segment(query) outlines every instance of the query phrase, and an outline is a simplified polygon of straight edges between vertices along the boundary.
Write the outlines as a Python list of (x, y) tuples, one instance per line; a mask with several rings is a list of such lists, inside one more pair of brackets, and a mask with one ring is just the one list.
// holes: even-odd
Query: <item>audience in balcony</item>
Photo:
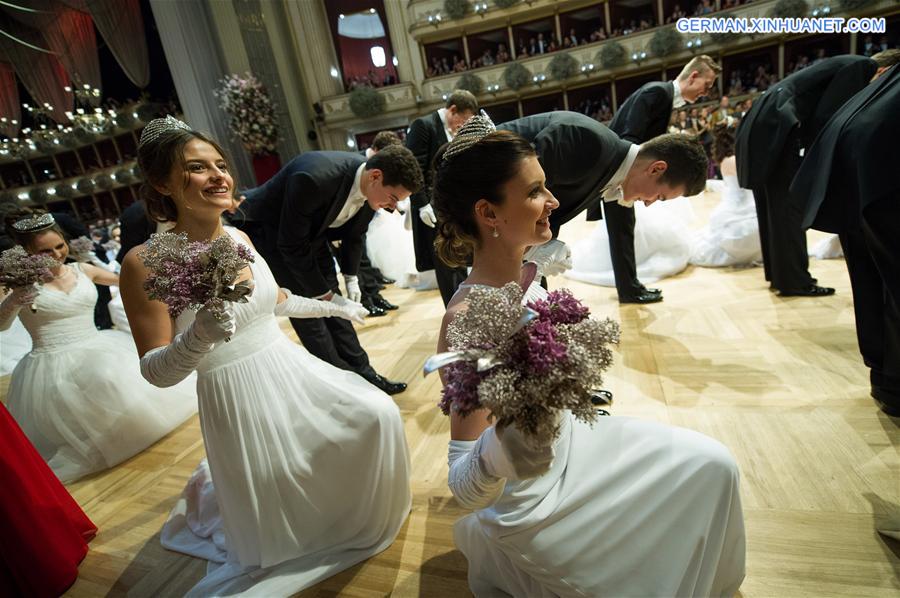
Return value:
[(679, 4), (675, 4), (672, 12), (666, 19), (666, 24), (674, 23), (678, 21), (679, 19), (688, 17), (687, 16), (686, 12), (681, 8)]
[[(882, 35), (876, 44), (872, 35), (866, 35), (863, 41), (862, 50), (862, 54), (865, 56), (870, 57), (876, 53), (890, 49), (892, 46), (887, 35)], [(895, 43), (893, 47), (897, 47)]]
[(380, 75), (373, 70), (370, 69), (366, 75), (349, 76), (346, 80), (346, 87), (348, 92), (360, 87), (379, 87), (397, 84), (397, 77), (388, 69), (383, 69), (383, 74)]
[(590, 99), (586, 99), (580, 102), (573, 110), (586, 115), (600, 122), (607, 122), (611, 120), (613, 115), (610, 101), (608, 95), (604, 95), (599, 98)]

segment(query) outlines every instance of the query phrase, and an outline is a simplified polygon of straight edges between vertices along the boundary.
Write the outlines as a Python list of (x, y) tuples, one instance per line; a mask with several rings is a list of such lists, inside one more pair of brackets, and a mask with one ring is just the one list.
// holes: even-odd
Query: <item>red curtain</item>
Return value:
[[(13, 68), (10, 64), (4, 62), (0, 62), (0, 116), (4, 116), (8, 119), (6, 123), (0, 122), (0, 133), (12, 138), (17, 137), (21, 126), (21, 110), (19, 102), (19, 98), (18, 89)], [(18, 124), (12, 124), (12, 120), (18, 121)]]

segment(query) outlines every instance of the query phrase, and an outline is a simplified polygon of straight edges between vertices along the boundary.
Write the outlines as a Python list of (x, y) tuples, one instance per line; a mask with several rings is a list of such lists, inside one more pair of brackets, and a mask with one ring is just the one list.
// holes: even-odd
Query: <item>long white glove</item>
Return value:
[(534, 449), (515, 426), (508, 426), (499, 432), (492, 426), (485, 430), (476, 442), (451, 441), (448, 454), (449, 465), (448, 486), (462, 506), (472, 509), (484, 508), (494, 503), (501, 494), (505, 479), (526, 479), (540, 476), (550, 468), (554, 457), (554, 451), (552, 445)]
[(357, 275), (343, 275), (349, 300), (358, 304), (361, 300), (361, 292)]
[(524, 260), (536, 263), (538, 267), (539, 275), (546, 276), (551, 276), (561, 274), (573, 266), (571, 253), (571, 249), (564, 243), (555, 238), (545, 243), (536, 246), (532, 246), (524, 255)]
[[(368, 312), (362, 305), (345, 300), (343, 304), (333, 301), (325, 301), (294, 295), (287, 289), (280, 289), (287, 295), (287, 299), (281, 303), (277, 304), (274, 311), (275, 315), (293, 318), (302, 318), (338, 317), (362, 324)], [(338, 294), (333, 297), (340, 297)]]
[(426, 225), (431, 228), (435, 228), (437, 223), (437, 219), (434, 210), (430, 203), (420, 208), (419, 209), (419, 217), (422, 222)]
[(213, 349), (216, 343), (231, 337), (236, 330), (233, 310), (227, 305), (225, 316), (220, 320), (204, 309), (198, 312), (194, 321), (183, 333), (176, 335), (169, 345), (148, 351), (140, 360), (141, 372), (144, 378), (153, 385), (160, 387), (170, 387), (182, 381), (192, 372), (207, 353)]
[(9, 329), (22, 307), (27, 306), (32, 304), (39, 294), (39, 289), (34, 285), (27, 287), (14, 288), (6, 298), (0, 304), (0, 331)]

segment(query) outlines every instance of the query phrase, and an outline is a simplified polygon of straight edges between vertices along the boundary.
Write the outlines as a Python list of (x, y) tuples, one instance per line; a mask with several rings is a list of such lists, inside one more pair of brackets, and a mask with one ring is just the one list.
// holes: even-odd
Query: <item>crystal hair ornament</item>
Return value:
[(14, 222), (12, 226), (15, 231), (27, 233), (39, 231), (52, 227), (55, 223), (54, 217), (49, 213), (39, 215), (26, 217)]
[(481, 113), (470, 118), (462, 125), (444, 152), (442, 160), (446, 162), (461, 153), (475, 145), (491, 133), (496, 132), (496, 127), (485, 111), (481, 109)]
[(142, 132), (139, 143), (139, 148), (156, 140), (162, 134), (168, 131), (181, 129), (188, 131), (192, 130), (191, 127), (182, 121), (171, 116), (172, 115), (168, 115), (164, 118), (158, 118), (151, 121), (145, 126)]

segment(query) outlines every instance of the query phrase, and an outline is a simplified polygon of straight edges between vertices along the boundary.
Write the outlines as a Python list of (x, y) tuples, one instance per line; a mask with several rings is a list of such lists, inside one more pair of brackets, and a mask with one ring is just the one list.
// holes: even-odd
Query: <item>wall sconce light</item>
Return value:
[(495, 83), (487, 85), (486, 90), (490, 93), (494, 94), (498, 93), (500, 89), (500, 85), (498, 83)]
[(812, 12), (812, 17), (827, 17), (831, 12), (831, 8), (829, 4), (825, 3), (815, 7)]
[(698, 37), (694, 39), (689, 39), (686, 43), (686, 47), (693, 52), (697, 50), (702, 46), (702, 39)]
[(546, 75), (542, 73), (535, 74), (532, 79), (534, 83), (540, 86), (546, 81)]
[(594, 72), (596, 67), (593, 63), (586, 63), (581, 66), (581, 70), (582, 74), (588, 76)]
[(426, 14), (426, 18), (427, 22), (437, 28), (441, 24), (442, 18), (440, 11), (433, 11)]
[(476, 1), (473, 6), (474, 12), (484, 18), (484, 14), (488, 9), (487, 2), (481, 1)]
[(645, 50), (636, 51), (632, 53), (631, 57), (634, 62), (639, 64), (643, 60), (647, 59), (647, 54)]
[(442, 101), (446, 102), (448, 100), (449, 96), (449, 94), (445, 92), (441, 95)]

